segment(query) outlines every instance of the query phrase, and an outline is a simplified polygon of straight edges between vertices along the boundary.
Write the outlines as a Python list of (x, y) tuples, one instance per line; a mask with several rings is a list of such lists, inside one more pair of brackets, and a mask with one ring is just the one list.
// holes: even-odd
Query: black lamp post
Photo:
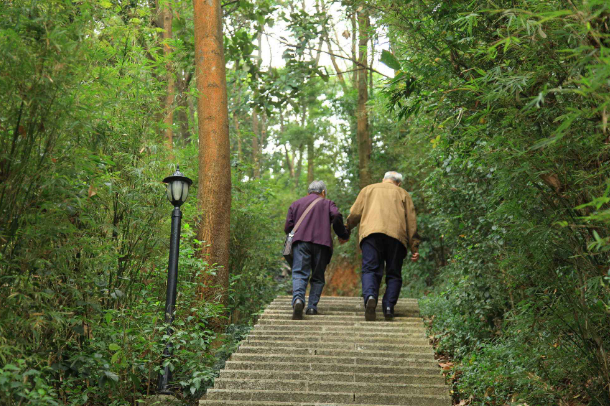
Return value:
[[(174, 319), (174, 314), (176, 299), (177, 275), (179, 251), (179, 244), (182, 212), (180, 211), (180, 207), (187, 199), (189, 187), (192, 183), (192, 180), (182, 174), (177, 166), (176, 172), (171, 176), (165, 178), (163, 182), (167, 184), (167, 196), (169, 200), (174, 206), (172, 214), (168, 276), (165, 311), (165, 322), (168, 326), (167, 334), (171, 336), (173, 331), (171, 325)], [(159, 393), (169, 395), (171, 392), (168, 386), (171, 379), (171, 372), (168, 366), (163, 367), (163, 372), (159, 379), (158, 388)], [(164, 361), (170, 358), (172, 353), (172, 344), (168, 340), (163, 355)]]

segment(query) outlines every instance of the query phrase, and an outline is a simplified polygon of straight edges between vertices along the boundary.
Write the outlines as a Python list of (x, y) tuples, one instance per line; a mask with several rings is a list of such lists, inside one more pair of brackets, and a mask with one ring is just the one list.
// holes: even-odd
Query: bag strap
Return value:
[(323, 200), (323, 197), (319, 197), (310, 204), (303, 213), (300, 217), (290, 234), (294, 235), (296, 232), (298, 228), (306, 216), (311, 210), (319, 201)]

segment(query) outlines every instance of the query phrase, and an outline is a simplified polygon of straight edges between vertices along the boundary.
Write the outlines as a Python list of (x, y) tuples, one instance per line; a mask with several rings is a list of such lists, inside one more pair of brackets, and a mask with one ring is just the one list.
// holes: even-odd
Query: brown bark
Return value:
[(308, 164), (307, 183), (310, 184), (314, 181), (314, 158), (315, 160), (314, 151), (314, 142), (313, 137), (308, 138), (307, 146)]
[(252, 127), (253, 131), (252, 146), (253, 178), (259, 178), (260, 176), (259, 148), (260, 126), (258, 114), (256, 108), (253, 108), (252, 117)]
[[(373, 90), (374, 82), (373, 71), (369, 69), (369, 98), (373, 98)], [(374, 40), (375, 39), (371, 38), (370, 43), (371, 55), (369, 67), (374, 65), (375, 49), (374, 44)]]
[(266, 146), (268, 131), (268, 123), (267, 118), (268, 120), (267, 114), (264, 109), (260, 121), (260, 132), (259, 155), (259, 172), (264, 164), (264, 157), (263, 150)]
[(176, 110), (176, 122), (179, 123), (180, 133), (180, 137), (184, 143), (188, 143), (190, 139), (190, 129), (189, 116), (188, 91), (192, 75), (188, 74), (183, 74), (178, 82), (177, 91), (178, 89), (178, 94), (176, 97), (176, 104), (178, 108)]
[(358, 66), (356, 62), (357, 58), (357, 38), (356, 33), (358, 28), (357, 23), (356, 17), (356, 13), (352, 13), (350, 17), (352, 28), (351, 44), (352, 48), (352, 82), (354, 87), (357, 87), (358, 75)]
[[(317, 50), (315, 58), (315, 67), (318, 68), (320, 59), (321, 55), (321, 51), (324, 43), (324, 37), (322, 34), (319, 39), (318, 47)], [(321, 12), (320, 8), (320, 4), (318, 0), (316, 0), (315, 7), (318, 14)]]
[(304, 145), (301, 143), (298, 150), (299, 156), (297, 162), (297, 166), (295, 172), (295, 187), (298, 188), (302, 170), (302, 162)]
[[(288, 148), (285, 144), (283, 145), (284, 149), (287, 168), (291, 178), (295, 179), (295, 173), (294, 154), (291, 158)], [(279, 112), (280, 132), (283, 136), (285, 128), (284, 123), (283, 109), (280, 105)]]
[[(253, 173), (253, 178), (260, 178), (260, 157), (261, 153), (260, 149), (261, 129), (258, 111), (254, 106), (252, 114), (252, 130), (254, 135), (252, 141), (252, 151)], [(259, 69), (262, 62), (262, 31), (257, 34), (258, 54), (257, 65)], [(255, 90), (253, 95), (255, 102), (258, 98), (259, 92)], [(258, 80), (258, 75), (255, 75), (254, 80)]]
[(189, 117), (189, 127), (194, 134), (198, 129), (195, 116), (196, 107), (194, 102), (194, 98), (189, 96), (187, 96), (188, 111)]
[(342, 72), (337, 62), (335, 55), (334, 55), (330, 39), (327, 32), (326, 32), (325, 36), (325, 40), (327, 44), (328, 49), (332, 64), (335, 71), (338, 79), (345, 93), (347, 90), (345, 80)]
[[(199, 178), (198, 197), (201, 216), (197, 238), (204, 243), (200, 254), (211, 264), (217, 264), (216, 276), (209, 273), (204, 275), (201, 287), (202, 299), (226, 305), (229, 279), (229, 258), (231, 186), (230, 147), (225, 63), (223, 41), (221, 6), (221, 0), (194, 0), (195, 50), (195, 60), (197, 76), (197, 87), (199, 91), (198, 108), (199, 143)], [(223, 322), (217, 319), (210, 322), (216, 331), (222, 330)]]
[(233, 118), (235, 130), (235, 132), (237, 140), (237, 160), (241, 162), (242, 154), (242, 144), (241, 133), (239, 125), (239, 120), (238, 113), (236, 110), (233, 114)]
[[(242, 144), (240, 124), (239, 120), (240, 116), (239, 106), (241, 105), (241, 86), (239, 81), (236, 81), (234, 91), (235, 96), (233, 106), (234, 104), (233, 115), (233, 122), (235, 130), (235, 136), (237, 140), (237, 158), (238, 162), (241, 162), (242, 156)], [(235, 63), (234, 69), (236, 76), (239, 68), (239, 63)]]
[(284, 145), (285, 158), (288, 171), (291, 177), (293, 178), (295, 177), (294, 164), (294, 158), (290, 156), (288, 149), (286, 145)]
[[(172, 25), (173, 15), (171, 7), (168, 1), (163, 7), (161, 13), (163, 33), (162, 35), (163, 41), (163, 50), (164, 56), (168, 59), (166, 63), (167, 77), (167, 89), (164, 101), (164, 134), (167, 146), (171, 152), (173, 149), (173, 107), (175, 95), (175, 82), (172, 64), (170, 60), (172, 50), (168, 42), (172, 39)], [(173, 158), (173, 152), (170, 156)]]
[[(368, 113), (366, 104), (368, 100), (367, 71), (365, 67), (359, 65), (358, 74), (358, 92), (357, 115), (357, 135), (359, 155), (359, 165), (360, 185), (361, 189), (371, 183), (370, 166), (371, 144), (368, 119)], [(369, 37), (369, 32), (370, 20), (367, 10), (363, 10), (358, 13), (359, 37), (359, 59), (360, 65), (365, 65), (368, 63), (367, 58), (367, 49)]]

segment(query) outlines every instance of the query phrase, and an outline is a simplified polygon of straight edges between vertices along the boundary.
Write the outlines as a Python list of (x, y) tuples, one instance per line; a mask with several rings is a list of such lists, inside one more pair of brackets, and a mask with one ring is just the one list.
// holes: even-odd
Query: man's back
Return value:
[(350, 211), (347, 221), (349, 230), (353, 228), (360, 222), (359, 235), (360, 241), (372, 234), (379, 233), (385, 234), (400, 241), (406, 247), (413, 247), (416, 224), (415, 211), (411, 197), (404, 189), (392, 183), (383, 182), (370, 185), (362, 189)]

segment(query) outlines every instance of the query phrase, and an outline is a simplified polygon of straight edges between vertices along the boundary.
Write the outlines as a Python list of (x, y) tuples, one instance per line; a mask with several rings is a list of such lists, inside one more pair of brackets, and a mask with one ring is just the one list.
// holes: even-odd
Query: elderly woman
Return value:
[(305, 301), (305, 294), (308, 281), (311, 283), (306, 315), (318, 315), (317, 307), (325, 282), (324, 273), (332, 255), (332, 248), (331, 225), (342, 243), (348, 240), (350, 234), (343, 223), (343, 218), (333, 201), (326, 199), (327, 193), (326, 184), (322, 181), (313, 181), (308, 188), (308, 195), (292, 203), (288, 211), (284, 229), (286, 234), (290, 233), (306, 211), (310, 208), (303, 218), (293, 237), (293, 262), (292, 267), (293, 289), (293, 320), (302, 320)]

